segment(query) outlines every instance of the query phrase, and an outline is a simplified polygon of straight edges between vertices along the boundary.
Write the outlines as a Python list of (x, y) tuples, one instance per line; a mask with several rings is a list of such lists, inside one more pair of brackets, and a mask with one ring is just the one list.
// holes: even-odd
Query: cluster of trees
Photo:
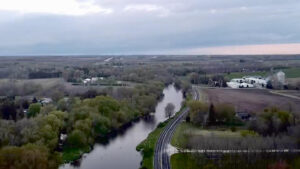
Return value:
[(29, 119), (25, 118), (16, 122), (7, 120), (0, 120), (0, 135), (1, 133), (0, 143), (1, 147), (8, 146), (19, 146), (31, 143), (44, 145), (50, 149), (50, 150), (54, 150), (56, 148), (58, 141), (58, 137), (61, 130), (64, 126), (65, 120), (68, 114), (64, 112), (58, 111), (54, 111), (48, 114), (40, 114), (35, 117)]
[(193, 136), (189, 136), (188, 142), (186, 144), (186, 148), (190, 149), (207, 150), (260, 150), (283, 149), (293, 149), (297, 147), (297, 143), (289, 137), (288, 136), (276, 137), (269, 136), (265, 137), (253, 136), (251, 135), (243, 137), (237, 137), (215, 136), (191, 135)]
[(9, 80), (3, 80), (0, 84), (0, 90), (1, 96), (20, 96), (31, 95), (31, 94), (40, 92), (42, 90), (42, 86), (40, 84), (29, 82), (25, 82), (27, 81), (22, 82), (15, 80), (11, 79)]
[(41, 107), (42, 107), (41, 103), (37, 103), (37, 101), (35, 97), (31, 102), (25, 99), (23, 99), (17, 98), (19, 99), (11, 98), (5, 98), (1, 100), (0, 101), (0, 119), (11, 120), (17, 121), (26, 117), (31, 118), (29, 117), (34, 117), (41, 112)]
[(28, 144), (20, 147), (12, 146), (8, 146), (1, 149), (0, 150), (0, 168), (3, 169), (13, 168), (28, 169), (57, 169), (59, 164), (60, 164), (60, 155), (57, 153), (50, 153), (48, 149), (46, 147), (38, 145), (32, 144)]
[(35, 72), (31, 72), (28, 74), (28, 78), (30, 79), (34, 79), (47, 78), (57, 78), (61, 77), (62, 73), (60, 72), (53, 72), (41, 71), (37, 71)]
[(29, 104), (30, 104), (27, 100), (11, 98), (12, 97), (6, 97), (2, 99), (0, 99), (0, 119), (11, 120), (18, 121), (16, 120), (24, 118), (25, 114), (24, 115), (24, 110), (29, 108)]
[[(100, 136), (104, 137), (113, 130), (117, 130), (125, 124), (136, 118), (140, 115), (136, 108), (129, 104), (125, 101), (118, 102), (118, 101), (108, 96), (98, 96), (95, 98), (82, 100), (76, 99), (72, 105), (72, 109), (69, 114), (69, 118), (67, 124), (67, 133), (70, 134), (68, 138), (68, 144), (72, 146), (83, 145), (83, 146), (92, 142), (95, 137)], [(78, 140), (81, 144), (76, 143), (75, 138), (79, 138), (80, 134), (82, 136), (82, 140)]]
[[(198, 149), (207, 150), (205, 149), (218, 150), (253, 150), (276, 149), (297, 149), (300, 145), (300, 131), (299, 118), (297, 114), (280, 110), (276, 108), (267, 108), (256, 117), (245, 123), (248, 130), (241, 131), (241, 137), (233, 137), (215, 136), (191, 135), (187, 134), (184, 138), (188, 138), (186, 143), (185, 148)], [(234, 122), (236, 120), (234, 108), (232, 106), (224, 104), (210, 105), (197, 101), (190, 101), (188, 104), (190, 108), (190, 113), (187, 120), (196, 125), (201, 125), (214, 126), (222, 124), (238, 124)]]
[(4, 120), (0, 120), (0, 168), (57, 168), (61, 162), (61, 158), (60, 154), (55, 151), (57, 147), (60, 133), (63, 128), (65, 124), (65, 119), (67, 119), (68, 114), (64, 112), (58, 111), (54, 111), (46, 115), (44, 114), (40, 114), (35, 117), (29, 119), (25, 118), (16, 122), (12, 121)]
[(189, 100), (188, 105), (190, 108), (190, 112), (188, 117), (188, 121), (189, 121), (196, 125), (203, 125), (201, 126), (208, 125), (218, 125), (229, 124), (233, 124), (237, 119), (235, 116), (235, 110), (233, 106), (232, 105), (224, 104), (219, 104), (213, 105), (215, 104), (209, 104), (199, 101), (190, 101)]
[(291, 125), (296, 125), (296, 116), (289, 112), (280, 110), (274, 107), (272, 108), (267, 108), (254, 120), (249, 123), (249, 129), (253, 130), (261, 134), (261, 135), (268, 136), (277, 135), (283, 132), (287, 132), (289, 127), (291, 127)]
[(227, 79), (225, 79), (224, 75), (219, 75), (217, 74), (208, 76), (205, 74), (199, 74), (194, 72), (189, 75), (190, 77), (190, 82), (193, 84), (204, 84), (216, 87), (227, 87), (226, 85)]
[[(137, 85), (133, 88), (121, 88), (114, 90), (107, 90), (104, 95), (97, 96), (99, 93), (86, 98), (72, 97), (59, 99), (52, 104), (43, 106), (35, 101), (30, 104), (29, 102), (20, 102), (18, 105), (28, 109), (27, 115), (22, 118), (15, 118), (17, 113), (12, 113), (18, 111), (17, 101), (13, 99), (8, 102), (1, 102), (0, 107), (1, 114), (4, 118), (0, 122), (0, 168), (7, 168), (8, 165), (18, 168), (24, 168), (26, 157), (35, 161), (28, 167), (35, 168), (56, 168), (65, 158), (58, 152), (62, 147), (64, 152), (71, 149), (80, 151), (89, 147), (95, 142), (95, 138), (100, 138), (107, 137), (110, 132), (120, 129), (124, 125), (141, 116), (146, 115), (154, 111), (156, 103), (162, 96), (162, 91), (164, 87), (163, 83), (153, 81), (152, 83)], [(67, 134), (66, 140), (61, 140), (61, 134)], [(12, 154), (13, 156), (6, 155), (2, 157), (2, 154)], [(59, 143), (63, 143), (63, 146), (61, 147)], [(29, 153), (28, 157), (23, 155)]]

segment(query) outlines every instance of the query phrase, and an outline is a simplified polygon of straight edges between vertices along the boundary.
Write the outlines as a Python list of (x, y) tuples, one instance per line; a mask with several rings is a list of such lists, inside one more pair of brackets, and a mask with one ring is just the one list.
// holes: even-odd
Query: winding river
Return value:
[(170, 85), (163, 90), (164, 96), (162, 100), (157, 104), (155, 112), (153, 116), (147, 119), (142, 119), (134, 123), (123, 132), (112, 138), (108, 142), (104, 144), (99, 143), (95, 144), (93, 149), (90, 153), (84, 154), (82, 158), (75, 164), (65, 164), (59, 167), (62, 169), (124, 169), (137, 169), (140, 167), (140, 163), (142, 159), (141, 153), (136, 151), (136, 146), (147, 137), (150, 132), (154, 130), (159, 123), (166, 120), (164, 109), (168, 103), (173, 103), (175, 106), (175, 111), (179, 111), (183, 100), (183, 95), (181, 91), (175, 89), (174, 85)]

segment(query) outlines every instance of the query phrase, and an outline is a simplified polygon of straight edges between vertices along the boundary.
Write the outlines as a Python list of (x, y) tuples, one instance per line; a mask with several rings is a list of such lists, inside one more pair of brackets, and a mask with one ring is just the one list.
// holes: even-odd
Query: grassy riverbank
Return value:
[(136, 150), (141, 152), (143, 157), (142, 163), (141, 164), (141, 168), (144, 169), (153, 169), (153, 161), (155, 146), (158, 139), (165, 126), (167, 125), (170, 120), (167, 120), (167, 121), (160, 123), (156, 129), (150, 133), (146, 139), (139, 144), (136, 148)]
[(174, 118), (179, 115), (182, 110), (186, 108), (185, 103), (184, 103), (180, 111), (177, 112), (176, 115), (169, 119), (159, 124), (155, 130), (150, 133), (146, 139), (139, 144), (136, 148), (136, 150), (141, 152), (143, 157), (141, 164), (141, 169), (153, 169), (153, 160), (156, 143), (161, 133), (164, 129), (167, 124)]
[(62, 153), (62, 158), (64, 163), (66, 163), (77, 160), (78, 159), (85, 153), (87, 153), (91, 151), (91, 150), (90, 146), (86, 146), (82, 148), (68, 148), (64, 149), (64, 151)]

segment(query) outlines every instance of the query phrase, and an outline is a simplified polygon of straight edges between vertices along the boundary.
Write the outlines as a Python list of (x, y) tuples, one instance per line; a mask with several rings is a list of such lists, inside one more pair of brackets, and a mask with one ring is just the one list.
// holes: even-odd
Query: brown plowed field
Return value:
[(300, 112), (300, 100), (271, 93), (267, 90), (261, 89), (237, 89), (217, 88), (207, 88), (202, 90), (206, 96), (208, 101), (215, 103), (226, 103), (234, 105), (238, 111), (246, 111), (256, 113), (262, 112), (266, 107), (270, 107), (274, 106), (282, 110), (290, 110), (290, 109), (294, 112)]

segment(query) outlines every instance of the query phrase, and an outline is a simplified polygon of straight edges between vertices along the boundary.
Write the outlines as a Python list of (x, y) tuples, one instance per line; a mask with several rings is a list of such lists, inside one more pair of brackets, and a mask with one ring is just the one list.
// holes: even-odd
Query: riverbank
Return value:
[[(92, 151), (93, 149), (93, 145), (96, 143), (105, 143), (109, 141), (112, 138), (123, 132), (128, 128), (133, 125), (133, 123), (143, 119), (145, 119), (150, 115), (146, 114), (148, 115), (141, 115), (133, 119), (127, 123), (123, 124), (120, 128), (111, 130), (106, 134), (100, 137), (96, 138), (95, 137), (95, 142), (94, 142), (90, 145), (85, 146), (81, 147), (64, 147), (62, 152), (62, 156), (63, 164), (73, 162), (80, 159), (86, 153), (88, 153)], [(162, 99), (160, 98), (156, 101), (158, 102)]]
[(181, 111), (185, 109), (186, 108), (185, 103), (184, 103), (180, 110), (171, 118), (159, 124), (156, 129), (149, 134), (147, 138), (140, 143), (136, 148), (137, 151), (141, 152), (143, 159), (142, 157), (141, 165), (140, 169), (153, 169), (153, 164), (154, 152), (157, 141), (158, 140), (161, 133), (172, 119), (173, 119), (179, 115)]
[(99, 96), (95, 98), (91, 99), (86, 99), (82, 101), (72, 109), (69, 116), (71, 116), (66, 123), (71, 124), (67, 126), (67, 131), (73, 131), (68, 134), (67, 140), (63, 144), (61, 154), (62, 152), (62, 158), (63, 164), (71, 162), (74, 162), (82, 157), (83, 154), (88, 153), (92, 151), (95, 143), (104, 143), (111, 138), (119, 133), (121, 133), (124, 131), (135, 122), (149, 115), (151, 111), (154, 111), (154, 107), (162, 100), (163, 96), (163, 91), (161, 87), (160, 87), (158, 92), (148, 97), (152, 100), (149, 104), (149, 108), (144, 108), (144, 105), (137, 106), (129, 105), (133, 103), (131, 103), (127, 100), (128, 101), (120, 100), (116, 100), (109, 97)]
[[(81, 148), (77, 148), (67, 147), (63, 149), (62, 154), (63, 163), (67, 163), (74, 162), (79, 159), (86, 153), (88, 153), (92, 151), (93, 149), (93, 145), (88, 145), (90, 146), (85, 146)], [(109, 142), (109, 140), (115, 137), (119, 134), (125, 131), (130, 127), (136, 122), (140, 120), (146, 119), (149, 115), (142, 115), (144, 116), (140, 116), (127, 123), (123, 125), (118, 129), (117, 130), (113, 130), (108, 133), (104, 136), (95, 139), (95, 143), (101, 143), (105, 144), (105, 143)]]
[(154, 151), (156, 143), (161, 133), (164, 129), (171, 119), (168, 120), (159, 124), (155, 130), (149, 134), (147, 138), (139, 144), (136, 148), (136, 150), (141, 152), (142, 156), (141, 168), (144, 169), (153, 169), (153, 163)]
[[(181, 90), (177, 90), (174, 85), (170, 85), (164, 88), (163, 93), (164, 97), (158, 101), (155, 107), (155, 111), (148, 116), (139, 116), (137, 120), (131, 121), (129, 125), (126, 125), (118, 130), (112, 134), (107, 138), (103, 138), (99, 140), (95, 139), (95, 142), (87, 154), (82, 151), (84, 155), (80, 160), (77, 160), (72, 163), (68, 163), (61, 166), (60, 169), (68, 169), (83, 168), (96, 169), (100, 166), (104, 169), (117, 168), (130, 169), (134, 168), (136, 169), (140, 167), (140, 163), (142, 159), (141, 153), (136, 150), (137, 145), (141, 143), (148, 136), (150, 132), (154, 131), (159, 124), (167, 119), (165, 116), (164, 109), (168, 103), (173, 103), (175, 106), (175, 111), (178, 112), (181, 107), (183, 99), (183, 95)], [(117, 164), (114, 159), (119, 159)], [(72, 154), (72, 151), (67, 152)], [(76, 151), (74, 154), (76, 155)]]

